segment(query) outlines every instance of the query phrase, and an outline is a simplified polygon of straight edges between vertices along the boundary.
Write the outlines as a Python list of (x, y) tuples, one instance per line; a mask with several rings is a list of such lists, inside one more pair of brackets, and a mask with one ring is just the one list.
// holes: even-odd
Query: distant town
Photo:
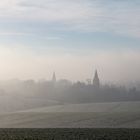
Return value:
[(93, 80), (87, 80), (87, 83), (81, 82), (79, 81), (75, 83), (73, 83), (67, 79), (57, 80), (55, 72), (53, 73), (52, 78), (50, 81), (43, 80), (37, 82), (33, 80), (29, 80), (23, 81), (19, 80), (2, 82), (0, 84), (0, 94), (1, 96), (8, 95), (14, 95), (14, 97), (18, 98), (27, 98), (34, 97), (35, 99), (52, 100), (61, 103), (66, 103), (64, 102), (71, 103), (79, 103), (100, 102), (106, 102), (135, 101), (140, 101), (140, 90), (134, 86), (127, 88), (124, 86), (112, 85), (106, 84), (102, 85), (97, 70), (95, 70), (95, 73), (93, 77)]

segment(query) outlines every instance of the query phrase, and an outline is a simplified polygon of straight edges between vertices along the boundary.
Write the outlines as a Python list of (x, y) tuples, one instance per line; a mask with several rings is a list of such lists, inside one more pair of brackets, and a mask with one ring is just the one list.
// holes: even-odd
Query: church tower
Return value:
[(57, 83), (56, 82), (56, 76), (54, 71), (52, 79), (53, 84)]
[(97, 89), (99, 89), (100, 85), (100, 80), (99, 79), (97, 70), (96, 69), (93, 81), (93, 86)]

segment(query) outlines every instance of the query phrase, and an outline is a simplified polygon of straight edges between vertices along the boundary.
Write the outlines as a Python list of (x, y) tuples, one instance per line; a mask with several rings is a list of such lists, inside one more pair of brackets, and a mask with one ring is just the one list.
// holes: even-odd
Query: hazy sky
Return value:
[(104, 81), (134, 81), (140, 80), (140, 15), (140, 0), (5, 0), (0, 2), (0, 79), (11, 79), (13, 78), (28, 79), (32, 78), (37, 79), (45, 78), (46, 79), (50, 79), (52, 75), (53, 71), (55, 71), (58, 78), (66, 78), (74, 80), (85, 80), (93, 77), (94, 71), (97, 67), (100, 77)]

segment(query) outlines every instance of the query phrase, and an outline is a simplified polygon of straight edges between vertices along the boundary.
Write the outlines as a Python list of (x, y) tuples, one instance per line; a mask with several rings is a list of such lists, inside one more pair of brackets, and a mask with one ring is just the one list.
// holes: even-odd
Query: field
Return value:
[(1, 113), (0, 116), (0, 128), (140, 128), (140, 102), (117, 102), (115, 103), (101, 103), (79, 104), (74, 104), (58, 105), (47, 107), (41, 107), (39, 108), (20, 111), (5, 113)]
[(140, 112), (140, 101), (136, 101), (138, 102), (112, 102), (96, 103), (91, 103), (75, 104), (70, 104), (58, 105), (43, 107), (32, 109), (26, 110), (22, 112)]
[(97, 112), (85, 112), (87, 113), (79, 112), (73, 112), (75, 113), (70, 112), (58, 113), (59, 112), (53, 113), (43, 113), (29, 112), (27, 113), (16, 113), (10, 114), (0, 115), (0, 128), (140, 128), (140, 113), (134, 112), (135, 113), (127, 112), (114, 112), (116, 113), (107, 112), (101, 113), (102, 112), (95, 113)]
[(59, 140), (140, 140), (140, 112), (139, 108), (140, 106), (140, 102), (118, 102), (114, 103), (101, 103), (79, 104), (74, 104), (58, 105), (46, 107), (47, 106), (25, 110), (13, 112), (1, 113), (0, 116), (0, 140)]
[(68, 129), (62, 128), (64, 129), (59, 129), (53, 128), (55, 129), (0, 129), (0, 140), (140, 140), (140, 129), (90, 129), (86, 128), (82, 129)]

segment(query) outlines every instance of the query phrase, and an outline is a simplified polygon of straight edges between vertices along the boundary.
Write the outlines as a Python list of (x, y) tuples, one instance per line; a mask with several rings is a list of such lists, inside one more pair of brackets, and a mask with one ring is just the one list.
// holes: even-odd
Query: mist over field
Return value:
[(69, 80), (64, 79), (58, 80), (56, 78), (56, 74), (53, 72), (52, 79), (48, 81), (44, 80), (40, 81), (28, 80), (21, 80), (1, 81), (0, 86), (0, 127), (17, 128), (35, 128), (33, 127), (42, 128), (57, 128), (67, 128), (65, 127), (71, 128), (88, 127), (95, 128), (100, 127), (135, 128), (139, 128), (140, 120), (139, 116), (140, 114), (139, 110), (140, 102), (140, 87), (139, 83), (127, 87), (118, 85), (108, 84), (101, 84), (97, 70), (95, 73), (93, 80), (88, 79), (85, 83), (80, 81), (73, 83)]
[(140, 128), (140, 38), (140, 4), (139, 0), (116, 0), (43, 0), (5, 0), (0, 3), (0, 127), (30, 128), (35, 127), (43, 128), (48, 127), (97, 127)]

